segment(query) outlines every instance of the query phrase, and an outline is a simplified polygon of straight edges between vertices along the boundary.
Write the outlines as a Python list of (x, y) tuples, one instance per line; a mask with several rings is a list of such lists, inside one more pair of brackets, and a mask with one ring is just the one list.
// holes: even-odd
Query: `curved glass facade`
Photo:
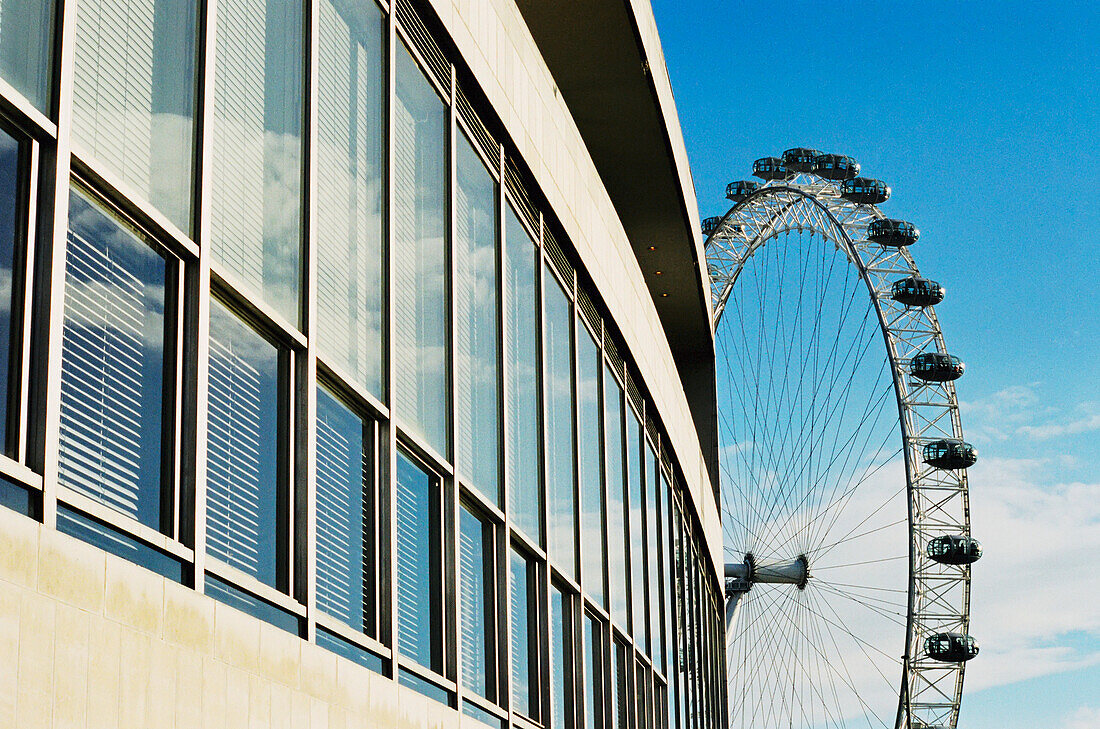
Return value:
[[(97, 0), (79, 4), (62, 52), (40, 23), (66, 11), (49, 3), (1, 0), (0, 10), (0, 270), (0, 438), (0, 502), (322, 646), (486, 723), (530, 729), (701, 729), (719, 726), (725, 713), (721, 596), (690, 498), (660, 418), (594, 285), (491, 109), (468, 101), (482, 96), (447, 40), (404, 1), (391, 10), (368, 0), (325, 0), (304, 4), (259, 0)], [(24, 52), (15, 54), (9, 22), (25, 24)], [(72, 69), (53, 69), (52, 58), (71, 59)], [(126, 31), (126, 47), (111, 44), (119, 27)]]

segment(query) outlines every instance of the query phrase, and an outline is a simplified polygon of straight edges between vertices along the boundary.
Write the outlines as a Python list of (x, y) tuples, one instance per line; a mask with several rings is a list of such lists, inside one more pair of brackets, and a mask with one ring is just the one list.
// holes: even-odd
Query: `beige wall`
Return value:
[(220, 729), (285, 728), (489, 729), (484, 725), (326, 650), (89, 545), (0, 506), (0, 729), (37, 729), (46, 727)]
[[(685, 472), (688, 490), (700, 518), (716, 571), (722, 563), (722, 535), (717, 509), (691, 413), (666, 337), (631, 245), (579, 132), (520, 13), (513, 0), (430, 0), (528, 166), (569, 236), (619, 328), (662, 417), (672, 445)], [(655, 44), (656, 31), (650, 10), (642, 27), (649, 30), (648, 44)]]

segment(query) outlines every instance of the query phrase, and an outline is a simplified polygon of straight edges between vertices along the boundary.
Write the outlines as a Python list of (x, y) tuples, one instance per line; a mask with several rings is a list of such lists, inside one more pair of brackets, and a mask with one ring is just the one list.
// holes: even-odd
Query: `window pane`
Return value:
[(639, 662), (635, 664), (635, 678), (634, 691), (635, 699), (634, 703), (635, 709), (635, 726), (639, 729), (650, 729), (651, 726), (649, 718), (647, 695), (648, 690), (648, 673), (643, 665)]
[(57, 530), (78, 538), (103, 550), (139, 565), (178, 583), (182, 583), (184, 575), (184, 566), (179, 560), (132, 537), (127, 533), (87, 517), (62, 505), (57, 506)]
[(492, 556), (493, 552), (492, 527), (463, 507), (460, 513), (459, 557), (460, 629), (463, 686), (469, 691), (489, 700), (495, 700), (495, 691), (491, 691), (491, 680), (489, 670), (489, 657), (493, 654), (489, 638), (492, 634), (493, 611), (489, 607), (493, 592), (490, 581), (493, 573)]
[(549, 510), (549, 551), (551, 559), (567, 575), (574, 578), (576, 573), (575, 536), (576, 524), (574, 488), (572, 327), (573, 317), (572, 303), (547, 266), (544, 270), (545, 292), (545, 350), (548, 458), (547, 462)]
[(603, 729), (604, 725), (605, 707), (603, 695), (605, 664), (601, 631), (599, 625), (593, 617), (585, 615), (585, 647), (587, 662), (585, 673), (584, 699), (585, 713), (585, 729)]
[(608, 367), (604, 368), (604, 402), (605, 456), (607, 479), (607, 510), (608, 574), (610, 579), (611, 615), (624, 628), (628, 623), (628, 604), (629, 574), (627, 570), (626, 548), (625, 509), (626, 472), (623, 461), (624, 455), (624, 436), (622, 423), (624, 404), (624, 393)]
[(397, 468), (397, 574), (398, 650), (427, 668), (441, 669), (440, 585), (435, 556), (438, 551), (438, 493), (436, 480), (399, 452)]
[(262, 299), (293, 324), (299, 322), (300, 256), (303, 88), (302, 3), (277, 0), (222, 0), (217, 8), (213, 129), (213, 161), (211, 173), (211, 243), (214, 256), (222, 266), (261, 295)]
[(664, 651), (664, 642), (662, 621), (666, 604), (661, 575), (665, 574), (661, 534), (661, 528), (658, 522), (658, 516), (661, 512), (661, 494), (662, 488), (659, 461), (652, 446), (647, 443), (645, 469), (647, 477), (646, 506), (646, 531), (648, 546), (647, 560), (650, 609), (649, 618), (652, 658), (656, 670), (661, 673), (665, 672)]
[(611, 711), (614, 729), (630, 729), (629, 717), (631, 710), (629, 694), (629, 686), (631, 667), (626, 646), (615, 640), (614, 644), (615, 656), (615, 672), (611, 684), (612, 690)]
[(319, 608), (356, 629), (374, 635), (374, 576), (372, 556), (372, 523), (374, 512), (372, 469), (373, 427), (324, 388), (317, 387), (316, 455), (317, 603)]
[(572, 725), (573, 702), (572, 691), (574, 670), (573, 661), (572, 622), (569, 598), (556, 588), (552, 588), (550, 595), (550, 643), (551, 715), (551, 726), (555, 729), (564, 729)]
[(538, 647), (537, 636), (532, 628), (535, 613), (532, 607), (533, 582), (530, 565), (525, 557), (513, 550), (511, 554), (511, 574), (512, 698), (514, 710), (528, 717), (537, 718), (538, 698), (537, 676), (533, 668), (537, 666), (537, 655)]
[[(22, 265), (20, 253), (25, 249), (22, 239), (25, 211), (21, 193), (24, 184), (22, 168), (23, 145), (0, 128), (0, 452), (13, 457), (16, 451), (15, 435), (17, 428), (9, 428), (9, 423), (16, 418), (18, 406), (18, 355), (21, 340), (19, 322), (22, 311), (21, 302), (22, 274), (16, 270)], [(5, 11), (7, 6), (0, 6), (0, 11)], [(0, 26), (0, 40), (4, 36)]]
[[(669, 709), (667, 699), (667, 688), (665, 685), (655, 682), (654, 687), (654, 704), (653, 708), (654, 718), (654, 726), (660, 729), (670, 729), (672, 725), (668, 722), (670, 718), (668, 713)], [(725, 721), (725, 717), (716, 717), (718, 723)]]
[(447, 455), (449, 423), (448, 390), (448, 335), (446, 218), (448, 186), (446, 147), (447, 109), (404, 45), (399, 44), (395, 54), (397, 87), (393, 134), (393, 199), (394, 267), (392, 280), (395, 329), (394, 395), (396, 408), (406, 425), (440, 454)]
[(272, 586), (278, 586), (280, 517), (279, 513), (280, 412), (284, 404), (281, 397), (279, 350), (233, 314), (220, 302), (212, 299), (210, 305), (209, 397), (207, 459), (207, 549), (209, 554)]
[(508, 468), (510, 495), (509, 509), (515, 523), (534, 539), (541, 541), (540, 515), (542, 510), (540, 479), (541, 444), (539, 434), (538, 325), (538, 249), (509, 206), (506, 214), (505, 253), (507, 296), (506, 337), (507, 377), (505, 393), (509, 419), (508, 444)]
[(458, 434), (458, 460), (460, 473), (490, 499), (499, 504), (500, 441), (499, 430), (500, 398), (499, 394), (498, 295), (497, 255), (498, 245), (497, 185), (464, 135), (459, 135), (457, 155), (456, 238), (455, 244), (457, 328), (457, 354), (456, 367)]
[(602, 452), (601, 413), (599, 383), (602, 361), (598, 346), (585, 327), (578, 327), (578, 344), (578, 433), (577, 437), (581, 508), (582, 585), (598, 604), (606, 607), (607, 603), (604, 587), (605, 550), (604, 545), (604, 502), (601, 457)]
[(168, 265), (164, 257), (83, 194), (74, 190), (70, 195), (70, 220), (65, 268), (65, 290), (59, 447), (59, 481), (155, 529), (162, 529), (162, 451), (165, 373), (166, 315), (165, 289), (168, 282)]
[(50, 90), (52, 81), (54, 25), (54, 2), (50, 0), (0, 0), (0, 76), (22, 94), (43, 113), (48, 113), (51, 107)]
[(197, 6), (196, 0), (82, 0), (76, 6), (72, 126), (73, 141), (113, 171), (186, 233), (191, 230), (193, 152), (194, 140)]
[(324, 359), (382, 400), (383, 304), (383, 157), (384, 153), (383, 110), (384, 85), (382, 13), (374, 3), (355, 3), (344, 0), (327, 0), (319, 4), (318, 37), (317, 212), (317, 340)]
[(642, 498), (644, 483), (644, 470), (641, 463), (641, 425), (633, 409), (627, 407), (627, 449), (629, 508), (629, 533), (627, 543), (630, 554), (631, 576), (630, 582), (633, 612), (632, 633), (639, 648), (648, 646), (646, 603), (645, 547), (646, 543), (643, 528), (643, 507)]
[(663, 587), (666, 597), (664, 613), (665, 619), (665, 649), (667, 668), (667, 674), (672, 695), (668, 703), (670, 729), (676, 729), (676, 717), (680, 703), (680, 686), (678, 654), (680, 637), (677, 632), (679, 603), (677, 588), (678, 581), (675, 557), (675, 513), (673, 507), (673, 496), (666, 478), (662, 472), (660, 483), (660, 489), (664, 499), (664, 507), (661, 515), (662, 523), (661, 538)]

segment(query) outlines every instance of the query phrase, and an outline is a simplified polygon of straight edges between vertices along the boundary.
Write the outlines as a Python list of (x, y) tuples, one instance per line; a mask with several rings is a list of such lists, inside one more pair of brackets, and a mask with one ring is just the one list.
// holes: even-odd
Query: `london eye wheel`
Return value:
[(703, 223), (715, 321), (725, 554), (729, 726), (743, 729), (853, 727), (916, 729), (957, 726), (965, 663), (979, 651), (969, 632), (970, 570), (982, 551), (970, 531), (966, 469), (976, 461), (977, 453), (963, 438), (954, 382), (964, 373), (964, 363), (948, 352), (934, 308), (945, 297), (945, 288), (920, 274), (910, 252), (920, 235), (913, 223), (885, 217), (878, 207), (891, 193), (885, 182), (859, 176), (859, 164), (849, 157), (798, 148), (754, 162), (755, 181), (737, 181), (726, 188), (732, 209)]

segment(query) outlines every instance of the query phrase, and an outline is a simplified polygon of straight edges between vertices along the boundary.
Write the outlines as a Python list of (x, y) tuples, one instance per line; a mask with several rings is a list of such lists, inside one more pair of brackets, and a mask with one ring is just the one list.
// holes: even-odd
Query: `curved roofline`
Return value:
[(686, 149), (650, 0), (515, 0), (572, 116), (630, 241), (669, 342), (691, 410), (713, 488), (717, 494), (717, 418), (715, 398), (713, 319), (697, 202)]

